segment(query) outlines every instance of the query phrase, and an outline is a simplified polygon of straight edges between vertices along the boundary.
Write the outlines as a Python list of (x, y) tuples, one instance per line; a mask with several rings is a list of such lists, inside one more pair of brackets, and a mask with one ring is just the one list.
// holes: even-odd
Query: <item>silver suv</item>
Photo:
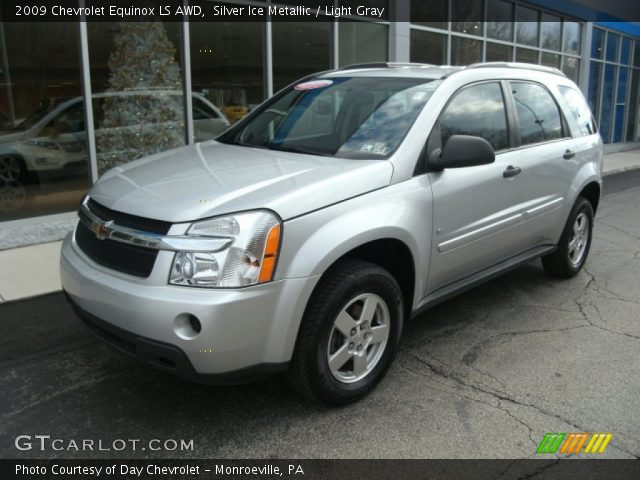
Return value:
[(76, 312), (100, 338), (147, 363), (195, 381), (235, 383), (286, 370), (293, 386), (304, 395), (333, 406), (353, 401), (370, 392), (389, 368), (399, 343), (404, 322), (426, 308), (532, 259), (541, 257), (545, 270), (556, 277), (571, 277), (579, 271), (587, 258), (601, 189), (602, 143), (589, 109), (577, 86), (557, 70), (531, 65), (496, 63), (457, 68), (407, 64), (359, 65), (309, 76), (282, 90), (217, 139), (157, 154), (108, 171), (94, 186), (81, 204), (78, 227), (63, 243), (61, 262), (61, 281)]

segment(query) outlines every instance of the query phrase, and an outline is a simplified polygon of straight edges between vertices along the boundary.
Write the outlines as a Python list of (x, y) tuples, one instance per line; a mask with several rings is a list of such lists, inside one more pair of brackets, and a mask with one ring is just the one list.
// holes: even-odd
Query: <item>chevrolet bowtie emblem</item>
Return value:
[(113, 224), (115, 222), (111, 221), (107, 221), (107, 222), (100, 223), (96, 225), (94, 230), (96, 235), (98, 239), (103, 240), (107, 238), (109, 236), (110, 232), (110, 228)]

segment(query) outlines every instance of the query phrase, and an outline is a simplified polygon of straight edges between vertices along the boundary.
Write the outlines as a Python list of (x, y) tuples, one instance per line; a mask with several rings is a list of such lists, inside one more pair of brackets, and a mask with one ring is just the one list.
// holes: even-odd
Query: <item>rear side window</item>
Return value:
[(591, 111), (581, 93), (573, 88), (565, 86), (558, 86), (559, 90), (562, 96), (579, 126), (580, 134), (584, 136), (595, 134), (597, 130)]
[(445, 108), (440, 117), (439, 123), (443, 147), (451, 135), (468, 135), (482, 137), (490, 143), (495, 151), (505, 149), (509, 146), (505, 106), (500, 85), (496, 83), (484, 83), (467, 87), (455, 95), (451, 101)]
[(536, 84), (524, 82), (510, 82), (518, 118), (522, 145), (538, 143), (558, 139), (563, 137), (561, 114), (555, 101), (549, 92), (543, 87)]

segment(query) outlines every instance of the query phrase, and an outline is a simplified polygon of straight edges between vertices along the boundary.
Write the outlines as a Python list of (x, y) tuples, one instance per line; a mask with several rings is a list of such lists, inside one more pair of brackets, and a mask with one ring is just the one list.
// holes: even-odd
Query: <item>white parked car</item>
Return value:
[[(76, 97), (59, 103), (52, 109), (38, 112), (23, 120), (10, 131), (0, 132), (0, 180), (11, 181), (19, 180), (28, 174), (41, 172), (60, 173), (64, 169), (76, 167), (86, 167), (87, 161), (84, 108), (82, 97)], [(192, 102), (195, 140), (200, 141), (214, 138), (229, 127), (229, 122), (218, 108), (200, 94), (192, 93)], [(94, 115), (99, 116), (101, 109), (101, 102), (107, 98), (170, 95), (182, 98), (182, 92), (165, 90), (141, 91), (132, 90), (125, 92), (111, 92), (97, 93), (92, 96)], [(115, 129), (101, 129), (99, 122), (96, 126), (96, 136), (103, 134), (119, 135)], [(151, 132), (163, 127), (156, 123), (143, 125), (142, 132), (146, 129)], [(112, 152), (100, 152), (101, 155), (107, 156)], [(176, 125), (170, 126), (164, 128), (176, 128)]]

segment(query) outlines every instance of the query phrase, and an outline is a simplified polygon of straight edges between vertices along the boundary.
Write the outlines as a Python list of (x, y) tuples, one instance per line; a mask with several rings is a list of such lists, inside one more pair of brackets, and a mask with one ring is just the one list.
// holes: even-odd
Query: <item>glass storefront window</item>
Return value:
[(631, 57), (630, 59), (632, 41), (629, 37), (624, 37), (622, 41), (621, 50), (620, 63), (627, 65), (630, 63)]
[(6, 53), (0, 75), (0, 222), (75, 210), (90, 183), (84, 111), (82, 99), (78, 23), (6, 22), (0, 25), (0, 41)]
[(466, 65), (482, 61), (481, 53), (482, 41), (463, 37), (453, 36), (451, 40), (451, 65)]
[(632, 141), (636, 139), (640, 136), (640, 130), (637, 126), (637, 121), (638, 107), (640, 103), (640, 69), (633, 69), (632, 74), (629, 101), (629, 111), (627, 117), (627, 126), (626, 141)]
[(578, 84), (579, 78), (580, 65), (580, 61), (578, 58), (565, 56), (563, 65), (562, 70), (567, 76), (569, 78)]
[(514, 5), (513, 3), (500, 0), (489, 0), (487, 6), (487, 37), (507, 41), (513, 41), (513, 36)]
[(99, 176), (111, 168), (148, 155), (184, 145), (185, 139), (183, 84), (179, 50), (180, 44), (180, 24), (155, 22), (124, 22), (120, 23), (88, 22), (88, 29), (94, 118), (98, 171)]
[(635, 42), (634, 55), (633, 65), (636, 67), (640, 67), (640, 40), (636, 40)]
[(352, 64), (381, 61), (387, 61), (388, 57), (388, 27), (382, 24), (362, 22), (341, 22), (338, 23), (339, 33), (339, 66), (344, 66)]
[(617, 66), (606, 64), (605, 66), (603, 87), (602, 92), (602, 102), (600, 118), (600, 130), (604, 143), (611, 143), (611, 129), (613, 122), (613, 114), (615, 83), (617, 71)]
[(595, 118), (598, 118), (599, 110), (599, 95), (601, 84), (602, 63), (591, 61), (589, 69), (588, 98), (588, 102)]
[(330, 46), (331, 32), (331, 26), (329, 22), (274, 22), (272, 26), (273, 42), (273, 70), (274, 92), (279, 90), (290, 83), (308, 74), (329, 69), (331, 65), (331, 50)]
[(490, 42), (486, 42), (486, 62), (497, 61), (512, 61), (512, 56), (513, 48), (507, 45)]
[(619, 42), (620, 36), (609, 31), (607, 35), (606, 52), (606, 60), (608, 61), (617, 62), (618, 58), (618, 52)]
[(573, 22), (565, 21), (563, 31), (564, 29), (563, 51), (566, 53), (578, 55), (580, 54), (581, 46), (581, 26), (578, 22)]
[(538, 51), (536, 50), (518, 47), (516, 50), (516, 62), (532, 63), (537, 64), (538, 62)]
[(539, 36), (538, 32), (539, 22), (539, 11), (518, 5), (516, 16), (516, 41), (521, 44), (533, 46), (539, 46)]
[(451, 3), (452, 13), (452, 17), (455, 21), (452, 22), (452, 30), (463, 33), (480, 36), (483, 35), (483, 18), (484, 0), (458, 0)]
[(410, 40), (410, 58), (411, 62), (425, 63), (439, 65), (446, 63), (446, 36), (442, 34), (420, 30), (412, 29)]
[(562, 24), (559, 17), (549, 14), (543, 13), (541, 17), (542, 22), (540, 27), (541, 35), (541, 44), (542, 48), (558, 51), (561, 51), (561, 28)]
[(593, 28), (592, 34), (591, 57), (597, 59), (602, 59), (604, 50), (605, 33), (607, 32), (597, 28)]
[(426, 2), (423, 0), (411, 0), (411, 19), (414, 24), (435, 28), (447, 29), (448, 11), (448, 0), (433, 0)]
[(546, 52), (542, 52), (541, 55), (541, 62), (540, 60), (541, 65), (549, 66), (551, 67), (560, 68), (560, 55), (558, 54), (554, 54)]
[(232, 125), (265, 99), (264, 80), (264, 22), (243, 22), (215, 23), (213, 27), (207, 23), (193, 22), (190, 26), (190, 50), (192, 79), (194, 127), (195, 140), (200, 141), (215, 137), (225, 129), (225, 121), (216, 119), (209, 104), (213, 104)]

